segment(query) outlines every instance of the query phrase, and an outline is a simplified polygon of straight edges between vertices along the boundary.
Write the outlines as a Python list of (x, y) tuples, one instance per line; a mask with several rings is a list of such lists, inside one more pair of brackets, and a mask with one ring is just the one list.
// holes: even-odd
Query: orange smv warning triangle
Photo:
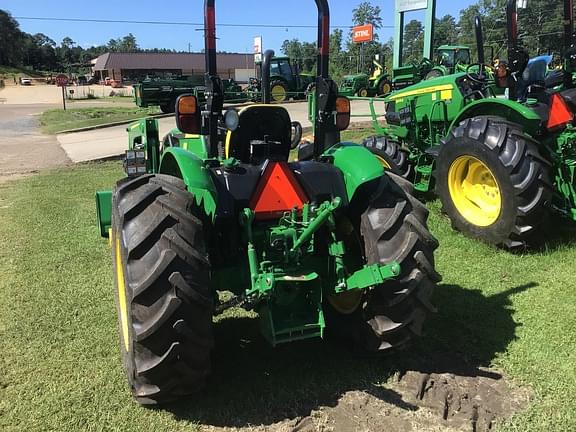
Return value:
[(552, 97), (551, 106), (549, 114), (549, 118), (547, 124), (547, 129), (552, 129), (558, 126), (561, 126), (573, 120), (573, 113), (569, 109), (566, 103), (562, 97), (558, 94), (554, 94)]
[(285, 162), (269, 162), (259, 182), (250, 202), (250, 207), (255, 213), (255, 218), (259, 220), (272, 219), (281, 216), (283, 212), (289, 211), (296, 207), (301, 210), (304, 203), (308, 201), (306, 195), (288, 166)]

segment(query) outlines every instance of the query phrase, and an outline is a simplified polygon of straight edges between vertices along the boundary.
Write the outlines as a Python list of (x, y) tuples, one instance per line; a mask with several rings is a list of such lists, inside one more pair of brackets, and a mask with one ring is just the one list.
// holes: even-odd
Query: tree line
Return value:
[(84, 73), (88, 71), (91, 60), (107, 52), (178, 52), (170, 49), (143, 49), (139, 47), (135, 36), (131, 33), (123, 37), (112, 39), (106, 44), (84, 48), (76, 44), (70, 37), (66, 37), (59, 43), (42, 33), (30, 34), (20, 30), (18, 22), (6, 11), (0, 9), (0, 65), (15, 67), (24, 67), (37, 71), (79, 73)]
[[(479, 0), (468, 7), (460, 11), (458, 18), (449, 14), (435, 19), (433, 48), (443, 45), (464, 45), (470, 47), (474, 60), (476, 57), (476, 46), (474, 26), (475, 17), (480, 16), (483, 22), (485, 41), (486, 61), (492, 61), (491, 57), (505, 59), (507, 55), (506, 0)], [(519, 10), (519, 35), (523, 45), (532, 56), (546, 53), (561, 53), (563, 46), (563, 0), (528, 0), (528, 8)], [(352, 29), (345, 35), (343, 31), (337, 29), (332, 32), (330, 40), (331, 74), (335, 79), (356, 71), (368, 72), (375, 56), (379, 55), (380, 61), (390, 70), (392, 65), (393, 39), (381, 43), (376, 33), (374, 42), (365, 43), (363, 48), (352, 42)], [(403, 64), (421, 62), (424, 43), (425, 29), (423, 23), (417, 20), (411, 20), (404, 25)], [(300, 59), (306, 71), (313, 71), (315, 67), (316, 53), (316, 42), (302, 42), (297, 39), (283, 41), (282, 52), (291, 58)], [(381, 8), (366, 1), (359, 4), (352, 12), (352, 25), (373, 24), (375, 31), (382, 28)], [(360, 49), (364, 49), (364, 56), (360, 55)]]
[[(29, 34), (20, 30), (18, 22), (6, 11), (0, 9), (0, 65), (29, 68), (40, 71), (60, 71), (71, 72), (86, 71), (86, 67), (92, 59), (106, 52), (179, 52), (167, 49), (141, 49), (132, 33), (117, 39), (111, 39), (107, 44), (88, 48), (79, 47), (70, 37), (64, 38), (59, 44), (43, 33)], [(505, 0), (478, 0), (470, 6), (460, 11), (459, 16), (446, 15), (435, 20), (434, 47), (446, 44), (469, 45), (475, 57), (474, 19), (478, 14), (482, 17), (485, 34), (486, 55), (506, 58), (506, 27)], [(345, 74), (369, 70), (373, 59), (378, 55), (382, 63), (390, 68), (392, 63), (393, 39), (381, 43), (376, 32), (382, 27), (381, 8), (365, 0), (352, 10), (352, 24), (357, 25), (371, 23), (375, 30), (375, 40), (361, 46), (352, 42), (352, 31), (334, 30), (330, 35), (331, 75), (338, 80)], [(520, 38), (531, 55), (561, 52), (562, 44), (563, 0), (528, 0), (528, 8), (519, 11), (519, 24)], [(404, 64), (421, 61), (425, 28), (419, 20), (411, 20), (404, 26), (404, 44), (402, 56)], [(283, 54), (300, 61), (305, 71), (314, 71), (316, 59), (316, 42), (309, 42), (293, 39), (284, 41), (281, 48)]]

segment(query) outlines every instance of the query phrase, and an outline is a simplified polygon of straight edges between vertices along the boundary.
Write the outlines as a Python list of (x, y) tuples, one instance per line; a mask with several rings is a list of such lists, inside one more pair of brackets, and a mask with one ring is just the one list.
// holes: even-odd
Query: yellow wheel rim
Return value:
[(362, 300), (363, 290), (353, 290), (329, 296), (327, 298), (332, 307), (338, 312), (342, 314), (352, 314), (360, 305)]
[(459, 212), (467, 221), (476, 226), (486, 227), (495, 223), (500, 216), (502, 205), (501, 195), (499, 186), (491, 170), (480, 160), (471, 156), (461, 156), (451, 164), (448, 174), (448, 181), (449, 191), (452, 201)]
[(386, 169), (390, 170), (392, 168), (388, 162), (382, 157), (378, 155), (375, 155), (378, 160), (382, 166)]
[(121, 335), (123, 346), (127, 352), (129, 349), (129, 332), (128, 315), (127, 300), (122, 263), (120, 240), (119, 235), (115, 235), (115, 241), (116, 274), (118, 293)]
[(276, 85), (272, 87), (271, 91), (272, 99), (277, 102), (281, 102), (286, 100), (286, 89), (281, 85)]
[(359, 91), (359, 96), (362, 97), (367, 97), (368, 93), (369, 92), (365, 89), (363, 89)]
[(391, 92), (391, 88), (390, 84), (385, 84), (383, 87), (383, 94), (385, 95)]

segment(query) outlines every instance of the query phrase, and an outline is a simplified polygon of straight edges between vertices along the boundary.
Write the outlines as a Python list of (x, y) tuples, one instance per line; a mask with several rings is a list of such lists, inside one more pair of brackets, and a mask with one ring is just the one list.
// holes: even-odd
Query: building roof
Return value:
[[(179, 69), (200, 69), (204, 70), (205, 64), (204, 53), (105, 53), (97, 58), (94, 66), (94, 70), (126, 69), (144, 69), (151, 70), (156, 69), (160, 70)], [(217, 53), (218, 70), (229, 69), (254, 69), (254, 54), (232, 53)]]

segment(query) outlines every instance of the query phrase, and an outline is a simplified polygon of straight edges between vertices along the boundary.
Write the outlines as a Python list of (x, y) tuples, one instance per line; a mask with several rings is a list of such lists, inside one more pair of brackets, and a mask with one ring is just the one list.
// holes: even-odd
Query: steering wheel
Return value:
[(484, 67), (484, 71), (489, 66), (476, 63), (474, 63), (469, 65), (466, 69), (466, 77), (471, 81), (475, 83), (482, 84), (486, 84), (488, 77), (486, 73), (485, 71), (481, 76), (479, 73), (471, 72), (470, 69), (475, 66), (479, 67), (479, 71), (480, 70)]

